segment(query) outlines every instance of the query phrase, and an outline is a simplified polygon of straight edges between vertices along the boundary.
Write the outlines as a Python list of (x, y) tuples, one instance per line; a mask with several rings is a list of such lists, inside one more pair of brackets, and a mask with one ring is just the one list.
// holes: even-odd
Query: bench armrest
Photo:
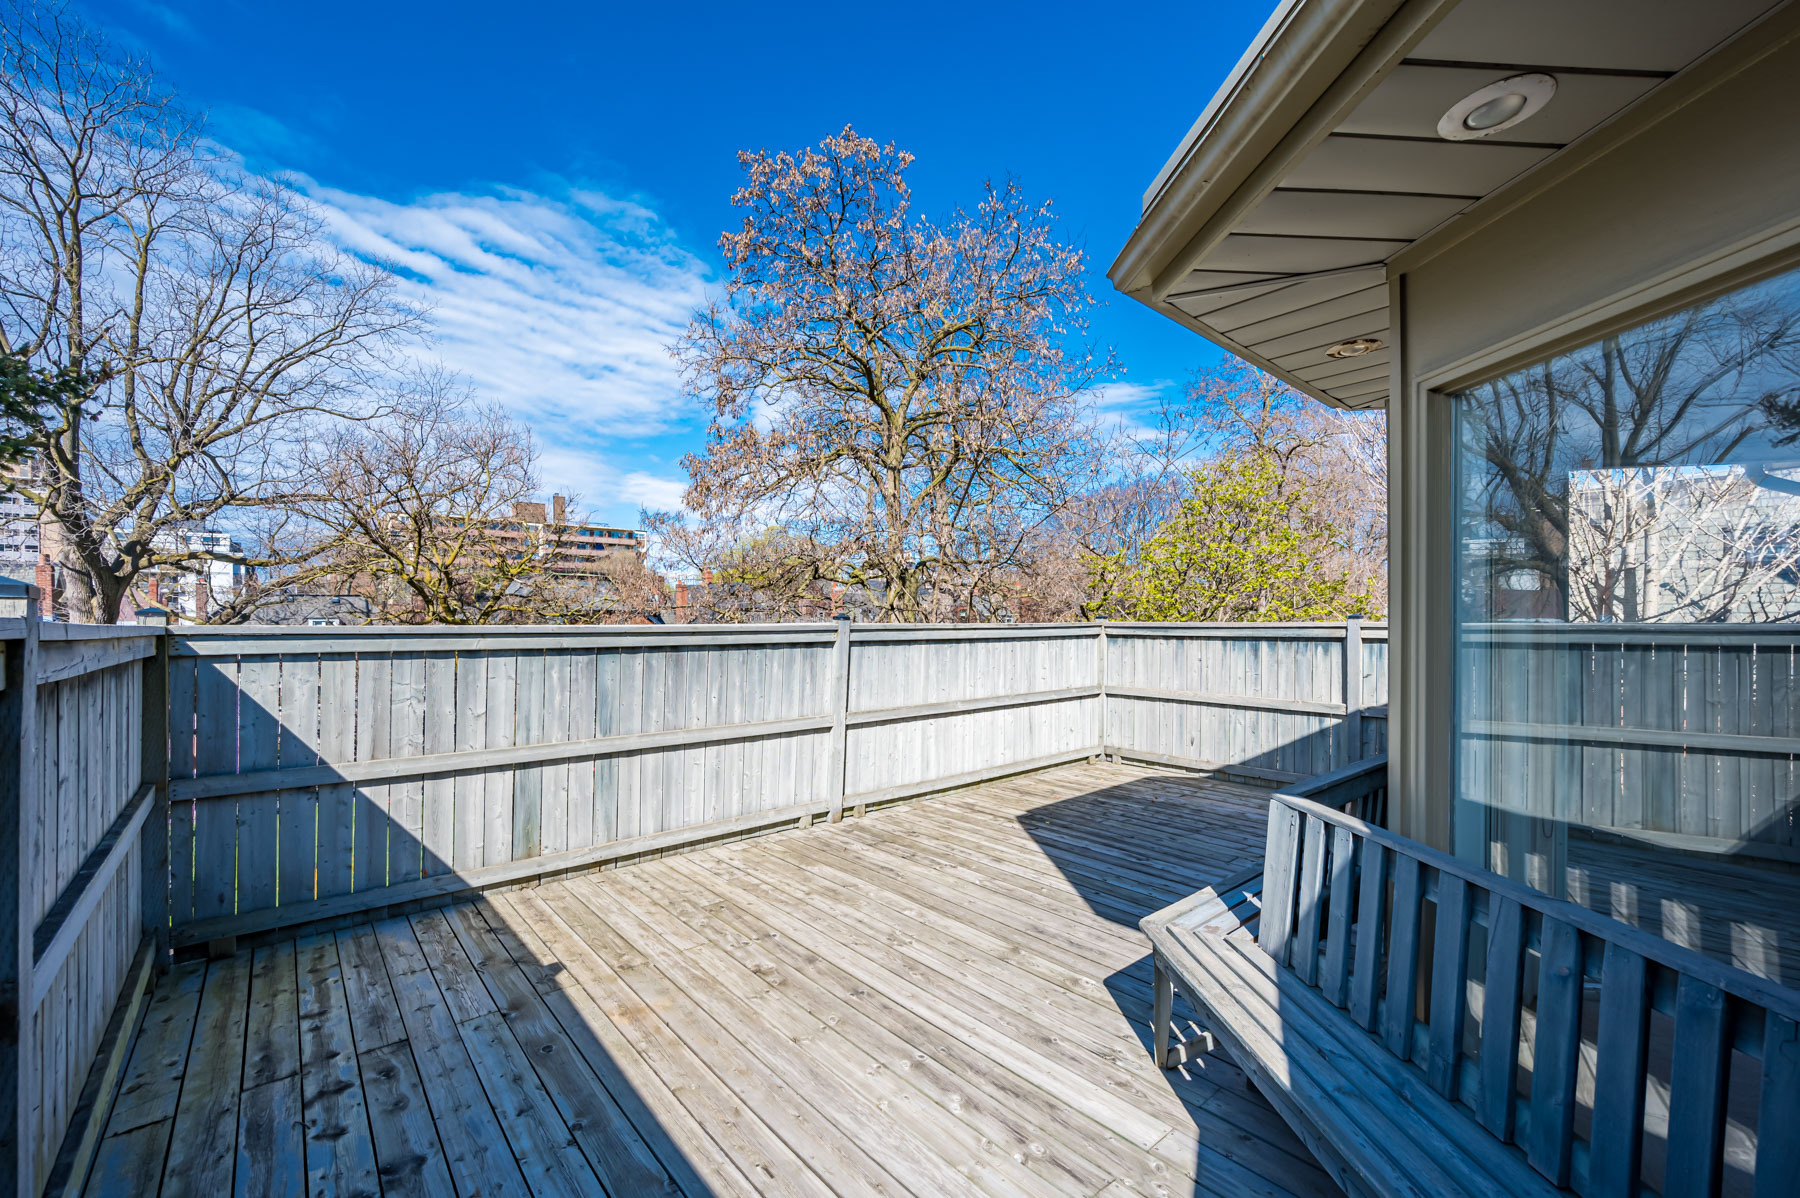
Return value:
[(1165, 930), (1176, 921), (1202, 923), (1213, 914), (1223, 912), (1230, 907), (1225, 897), (1259, 880), (1264, 867), (1258, 862), (1220, 881), (1139, 920), (1140, 929), (1154, 941)]

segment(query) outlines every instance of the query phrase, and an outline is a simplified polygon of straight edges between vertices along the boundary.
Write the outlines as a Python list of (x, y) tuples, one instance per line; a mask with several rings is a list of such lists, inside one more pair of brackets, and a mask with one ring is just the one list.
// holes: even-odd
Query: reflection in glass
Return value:
[(1464, 857), (1771, 977), (1800, 978), (1800, 636), (1800, 272), (1790, 272), (1481, 385), (1458, 396), (1458, 728), (1456, 848)]

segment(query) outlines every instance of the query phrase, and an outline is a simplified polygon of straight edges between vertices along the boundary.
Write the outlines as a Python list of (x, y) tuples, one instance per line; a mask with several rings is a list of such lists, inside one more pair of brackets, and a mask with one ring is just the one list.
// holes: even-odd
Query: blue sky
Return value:
[(788, 5), (484, 3), (311, 0), (305, 5), (215, 0), (77, 0), (82, 11), (124, 45), (145, 52), (191, 105), (210, 112), (212, 136), (261, 169), (297, 172), (348, 249), (394, 259), (438, 315), (435, 354), (538, 429), (547, 486), (576, 491), (600, 519), (629, 523), (641, 505), (667, 506), (679, 499), (681, 454), (700, 443), (704, 415), (684, 401), (665, 347), (720, 280), (716, 236), (730, 223), (739, 148), (799, 149), (846, 125), (914, 152), (914, 202), (932, 214), (975, 201), (983, 179), (1012, 174), (1032, 197), (1053, 199), (1069, 239), (1087, 248), (1100, 310), (1092, 333), (1115, 348), (1126, 371), (1106, 401), (1125, 412), (1219, 356), (1206, 342), (1112, 292), (1103, 274), (1134, 223), (1141, 193), (1267, 16), (1272, 3)]

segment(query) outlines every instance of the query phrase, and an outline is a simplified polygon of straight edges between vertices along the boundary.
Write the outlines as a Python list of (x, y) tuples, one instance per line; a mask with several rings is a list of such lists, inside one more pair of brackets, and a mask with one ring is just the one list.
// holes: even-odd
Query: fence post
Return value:
[(1353, 615), (1346, 619), (1343, 646), (1343, 692), (1346, 711), (1344, 726), (1345, 749), (1344, 754), (1345, 764), (1359, 760), (1363, 757), (1362, 743), (1363, 676), (1362, 616)]
[(154, 655), (145, 660), (142, 675), (141, 780), (155, 786), (151, 812), (141, 833), (142, 917), (146, 933), (154, 938), (157, 972), (161, 973), (168, 963), (170, 928), (168, 857), (169, 839), (169, 781), (168, 692), (170, 642), (168, 610), (163, 607), (145, 607), (136, 613), (140, 625), (162, 627)]
[(1107, 664), (1108, 650), (1105, 621), (1099, 621), (1097, 628), (1098, 687), (1099, 716), (1098, 720), (1099, 740), (1097, 755), (1103, 762), (1106, 758), (1109, 735), (1107, 681)]
[(831, 727), (828, 769), (828, 784), (831, 801), (829, 821), (833, 823), (842, 821), (847, 761), (847, 715), (848, 709), (851, 643), (850, 638), (851, 622), (848, 612), (841, 611), (836, 614), (836, 636), (833, 652), (833, 674), (831, 698), (833, 722)]
[(30, 1132), (31, 1096), (36, 1092), (39, 1063), (30, 1048), (34, 1012), (31, 1007), (34, 923), (26, 890), (29, 848), (25, 828), (32, 817), (34, 781), (38, 777), (36, 695), (38, 640), (38, 588), (29, 584), (0, 579), (0, 618), (22, 619), (23, 635), (0, 643), (4, 658), (0, 682), (0, 746), (16, 746), (16, 752), (0, 753), (0, 836), (11, 836), (12, 843), (0, 857), (0, 1078), (10, 1078), (0, 1099), (0, 1177), (13, 1176), (12, 1189), (23, 1198), (35, 1198)]

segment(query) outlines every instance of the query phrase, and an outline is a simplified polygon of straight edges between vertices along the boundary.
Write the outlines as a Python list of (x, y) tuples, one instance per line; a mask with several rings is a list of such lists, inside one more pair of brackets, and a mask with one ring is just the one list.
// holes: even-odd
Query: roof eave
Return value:
[(1301, 379), (1295, 378), (1274, 363), (1172, 305), (1159, 303), (1144, 292), (1125, 294), (1161, 315), (1173, 320), (1221, 348), (1231, 355), (1269, 374), (1279, 378), (1294, 390), (1330, 407), (1349, 410), (1380, 406), (1380, 403), (1353, 405), (1333, 397), (1321, 388)]
[(1278, 8), (1152, 185), (1142, 217), (1107, 274), (1117, 290), (1134, 295), (1147, 291), (1169, 258), (1185, 249), (1191, 240), (1326, 93), (1406, 0), (1287, 0)]

